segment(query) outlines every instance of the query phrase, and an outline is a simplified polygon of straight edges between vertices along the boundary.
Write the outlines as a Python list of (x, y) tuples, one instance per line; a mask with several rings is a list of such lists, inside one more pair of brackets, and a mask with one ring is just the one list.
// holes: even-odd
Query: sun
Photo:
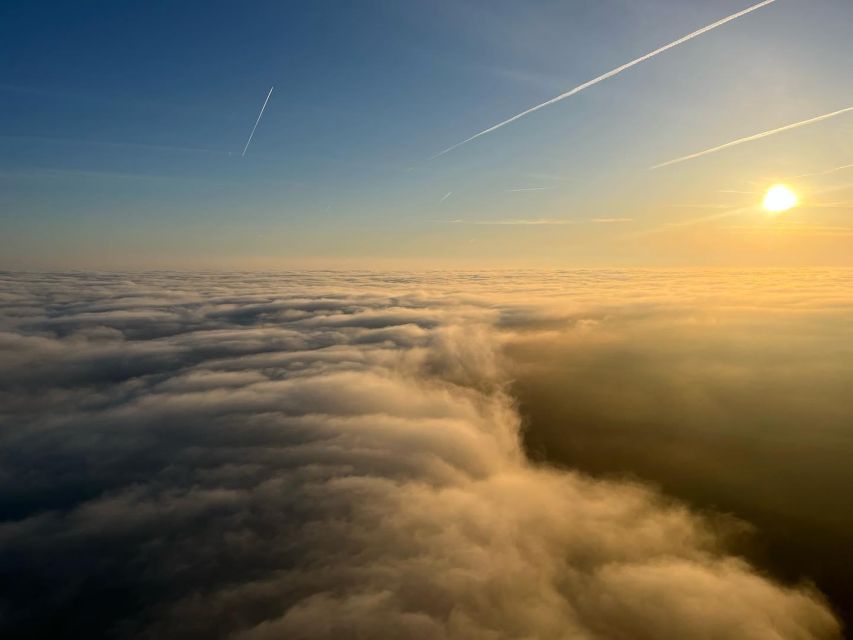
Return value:
[(776, 184), (769, 188), (765, 195), (762, 203), (765, 210), (772, 213), (779, 213), (790, 210), (797, 205), (799, 200), (797, 194), (790, 188), (783, 184)]

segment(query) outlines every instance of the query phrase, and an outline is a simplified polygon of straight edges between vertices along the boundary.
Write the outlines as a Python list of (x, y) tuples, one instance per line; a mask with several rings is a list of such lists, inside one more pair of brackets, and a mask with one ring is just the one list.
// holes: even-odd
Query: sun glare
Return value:
[(764, 197), (763, 202), (763, 206), (766, 211), (773, 213), (779, 213), (790, 210), (798, 204), (798, 198), (795, 192), (787, 186), (782, 184), (778, 184), (769, 188)]

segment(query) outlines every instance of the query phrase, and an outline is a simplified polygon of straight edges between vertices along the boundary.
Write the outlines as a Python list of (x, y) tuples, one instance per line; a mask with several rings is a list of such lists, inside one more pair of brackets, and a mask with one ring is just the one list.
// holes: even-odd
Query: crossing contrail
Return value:
[(662, 53), (716, 28), (775, 2), (777, 0), (765, 0), (759, 3), (704, 27), (666, 45), (580, 85), (545, 102), (530, 108), (512, 117), (482, 131), (442, 151), (430, 159), (435, 159), (465, 144), (505, 126), (523, 117), (574, 95), (592, 86), (617, 75), (630, 68)]
[(252, 140), (259, 123), (263, 115), (265, 109), (272, 93), (274, 88), (272, 85), (264, 102), (254, 126), (244, 148), (242, 152), (241, 157), (245, 156), (247, 150)]
[(853, 106), (840, 110), (791, 124), (750, 136), (742, 138), (698, 152), (664, 162), (650, 167), (650, 170), (654, 170), (710, 154), (738, 145), (771, 136), (776, 134), (812, 124), (853, 111)]

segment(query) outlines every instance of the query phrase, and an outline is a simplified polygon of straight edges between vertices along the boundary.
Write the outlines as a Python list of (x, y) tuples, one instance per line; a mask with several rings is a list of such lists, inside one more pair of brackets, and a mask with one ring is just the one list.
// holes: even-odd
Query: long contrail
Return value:
[(794, 129), (812, 124), (849, 112), (853, 111), (853, 106), (805, 120), (750, 136), (742, 138), (698, 152), (664, 162), (650, 167), (650, 170), (654, 170), (717, 152), (734, 146), (753, 141)]
[(265, 109), (272, 93), (274, 88), (272, 85), (264, 102), (250, 135), (242, 152), (241, 157), (245, 156), (247, 150), (252, 140), (259, 123), (263, 115)]
[(703, 34), (727, 23), (775, 2), (777, 0), (765, 0), (759, 3), (704, 27), (636, 59), (629, 62), (538, 105), (530, 108), (518, 114), (445, 149), (430, 159), (435, 159), (459, 147), (509, 124), (523, 117), (574, 95), (592, 86), (619, 74), (632, 67)]

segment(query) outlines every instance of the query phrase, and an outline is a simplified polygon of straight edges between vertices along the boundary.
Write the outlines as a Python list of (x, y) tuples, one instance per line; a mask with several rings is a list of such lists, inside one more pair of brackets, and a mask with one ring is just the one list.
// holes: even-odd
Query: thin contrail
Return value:
[(439, 203), (443, 203), (445, 201), (451, 196), (453, 192), (452, 191), (447, 193), (440, 199)]
[[(686, 227), (712, 221), (745, 213), (758, 211), (761, 208), (755, 204), (742, 207), (736, 208), (705, 216), (662, 225), (662, 226), (633, 234), (632, 237), (643, 237), (663, 232), (669, 229)], [(818, 208), (845, 208), (849, 206), (853, 206), (853, 203), (825, 203), (803, 202), (800, 206), (807, 208), (817, 207)], [(840, 185), (842, 186), (831, 187), (819, 190), (812, 193), (812, 195), (823, 195), (846, 190), (853, 187), (853, 185)]]
[(849, 112), (853, 111), (853, 106), (836, 111), (768, 131), (742, 138), (714, 147), (695, 153), (661, 163), (650, 167), (649, 170), (654, 170), (678, 163), (686, 161), (720, 151), (730, 147), (753, 141), (818, 122)]
[(853, 164), (848, 164), (836, 167), (827, 170), (821, 171), (802, 174), (794, 176), (791, 176), (792, 179), (796, 179), (800, 178), (818, 176), (827, 175), (838, 172), (848, 169), (853, 168)]
[(241, 157), (244, 157), (249, 146), (252, 140), (259, 123), (263, 115), (265, 109), (272, 93), (274, 88), (272, 85), (264, 102), (250, 135), (242, 152)]
[(572, 96), (592, 86), (610, 78), (632, 67), (703, 34), (772, 3), (777, 0), (765, 0), (759, 3), (704, 27), (638, 58), (578, 86), (545, 102), (524, 111), (447, 148), (430, 159), (435, 159), (463, 145), (500, 128), (536, 111)]

